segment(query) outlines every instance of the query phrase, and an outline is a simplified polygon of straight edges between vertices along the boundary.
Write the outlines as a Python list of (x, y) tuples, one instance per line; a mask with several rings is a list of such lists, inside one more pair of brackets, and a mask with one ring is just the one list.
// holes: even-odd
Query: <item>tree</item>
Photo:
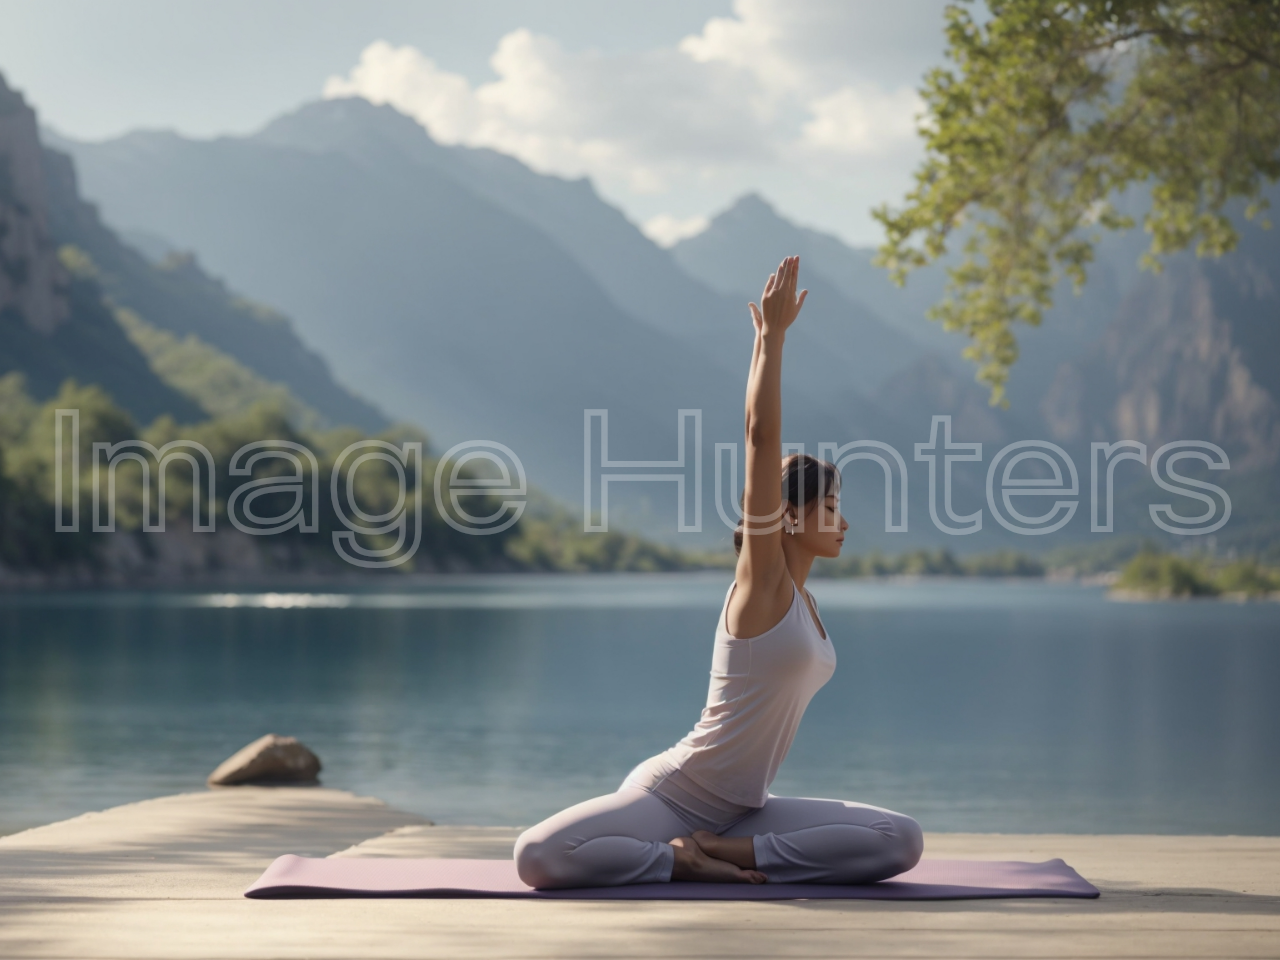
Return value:
[(1266, 208), (1263, 186), (1280, 178), (1280, 3), (1275, 0), (987, 0), (988, 18), (981, 22), (957, 3), (947, 7), (948, 65), (929, 72), (922, 93), (927, 109), (919, 124), (927, 152), (902, 209), (873, 211), (887, 232), (877, 260), (900, 285), (911, 271), (940, 259), (958, 239), (961, 261), (950, 269), (946, 297), (929, 315), (971, 339), (963, 354), (979, 364), (978, 379), (991, 387), (991, 403), (1003, 403), (1008, 370), (1018, 357), (1015, 323), (1039, 324), (1063, 278), (1082, 288), (1098, 237), (1096, 228), (1125, 229), (1134, 223), (1113, 204), (1119, 194), (1132, 186), (1150, 189), (1150, 206), (1143, 223), (1152, 238), (1143, 266), (1159, 270), (1159, 256), (1195, 245), (1199, 256), (1216, 256), (1233, 249), (1238, 237), (1229, 213), (1242, 202), (1250, 219)]

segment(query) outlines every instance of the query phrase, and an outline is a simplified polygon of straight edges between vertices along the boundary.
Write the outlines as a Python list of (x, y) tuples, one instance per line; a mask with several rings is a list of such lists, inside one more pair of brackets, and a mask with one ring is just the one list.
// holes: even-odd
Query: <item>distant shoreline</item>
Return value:
[[(80, 571), (49, 573), (20, 573), (0, 567), (0, 598), (33, 591), (42, 594), (99, 593), (106, 595), (134, 592), (181, 593), (189, 592), (243, 594), (296, 593), (307, 594), (412, 591), (448, 585), (543, 580), (640, 578), (671, 579), (732, 576), (730, 568), (709, 566), (671, 571), (556, 571), (517, 569), (439, 570), (407, 573), (351, 571), (272, 572), (251, 576), (242, 571), (166, 577), (99, 577)], [(1280, 591), (1250, 594), (1239, 590), (1202, 594), (1178, 593), (1168, 589), (1122, 587), (1120, 571), (1079, 574), (1068, 568), (1051, 568), (1038, 575), (1003, 575), (973, 572), (938, 573), (927, 572), (864, 574), (834, 574), (815, 571), (810, 580), (818, 583), (851, 582), (898, 584), (966, 581), (988, 583), (1054, 583), (1106, 589), (1106, 598), (1112, 602), (1131, 603), (1201, 600), (1235, 603), (1280, 602)]]
[[(50, 592), (95, 592), (108, 593), (138, 591), (181, 592), (195, 590), (239, 593), (351, 591), (422, 588), (464, 582), (547, 580), (633, 578), (675, 579), (716, 576), (728, 579), (733, 573), (728, 568), (707, 567), (673, 571), (560, 571), (516, 570), (465, 570), (404, 573), (292, 573), (249, 578), (242, 575), (122, 579), (109, 580), (61, 575), (15, 575), (10, 571), (0, 570), (0, 596), (28, 591)], [(1069, 575), (1053, 571), (1038, 576), (1006, 576), (979, 574), (898, 573), (850, 575), (812, 575), (811, 582), (862, 582), (895, 583), (974, 581), (987, 583), (1010, 582), (1024, 583), (1035, 582), (1071, 583), (1091, 587), (1106, 587), (1114, 583), (1115, 574)]]
[(1241, 592), (1222, 593), (1211, 595), (1198, 595), (1176, 594), (1169, 591), (1147, 591), (1115, 587), (1108, 591), (1107, 599), (1116, 602), (1126, 603), (1207, 601), (1212, 602), (1247, 603), (1262, 602), (1280, 602), (1280, 591), (1260, 595)]

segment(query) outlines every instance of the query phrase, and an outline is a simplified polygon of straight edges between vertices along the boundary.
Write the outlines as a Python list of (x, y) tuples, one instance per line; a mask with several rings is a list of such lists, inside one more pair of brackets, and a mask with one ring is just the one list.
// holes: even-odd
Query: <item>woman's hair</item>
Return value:
[[(791, 505), (797, 517), (802, 516), (809, 504), (819, 498), (838, 493), (840, 485), (840, 474), (834, 465), (806, 454), (794, 454), (783, 458), (781, 465), (781, 484), (783, 501)], [(743, 518), (739, 520), (734, 532), (735, 553), (740, 554), (743, 545), (744, 529)], [(742, 502), (746, 491), (740, 499), (741, 513), (745, 516), (745, 507)]]

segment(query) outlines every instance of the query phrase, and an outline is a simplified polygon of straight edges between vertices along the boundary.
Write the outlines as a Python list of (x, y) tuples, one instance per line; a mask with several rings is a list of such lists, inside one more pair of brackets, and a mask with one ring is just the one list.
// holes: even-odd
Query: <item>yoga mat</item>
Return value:
[(277, 858), (244, 894), (251, 898), (425, 897), (430, 898), (523, 898), (589, 900), (777, 900), (800, 899), (932, 900), (1026, 897), (1096, 898), (1100, 892), (1060, 858), (1039, 863), (1004, 861), (924, 860), (911, 870), (890, 880), (863, 885), (793, 884), (741, 884), (681, 882), (539, 891), (520, 881), (513, 860), (362, 858), (310, 858), (286, 855)]

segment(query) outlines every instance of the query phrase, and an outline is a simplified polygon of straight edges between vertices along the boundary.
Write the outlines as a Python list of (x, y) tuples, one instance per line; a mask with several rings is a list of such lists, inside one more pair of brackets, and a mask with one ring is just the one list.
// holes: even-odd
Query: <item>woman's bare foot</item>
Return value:
[(670, 842), (675, 852), (675, 860), (671, 879), (677, 881), (765, 883), (766, 875), (754, 870), (745, 870), (732, 863), (709, 856), (693, 838), (681, 837)]
[(724, 837), (704, 830), (694, 832), (691, 839), (711, 858), (729, 862), (745, 870), (755, 871), (756, 865), (753, 837)]

